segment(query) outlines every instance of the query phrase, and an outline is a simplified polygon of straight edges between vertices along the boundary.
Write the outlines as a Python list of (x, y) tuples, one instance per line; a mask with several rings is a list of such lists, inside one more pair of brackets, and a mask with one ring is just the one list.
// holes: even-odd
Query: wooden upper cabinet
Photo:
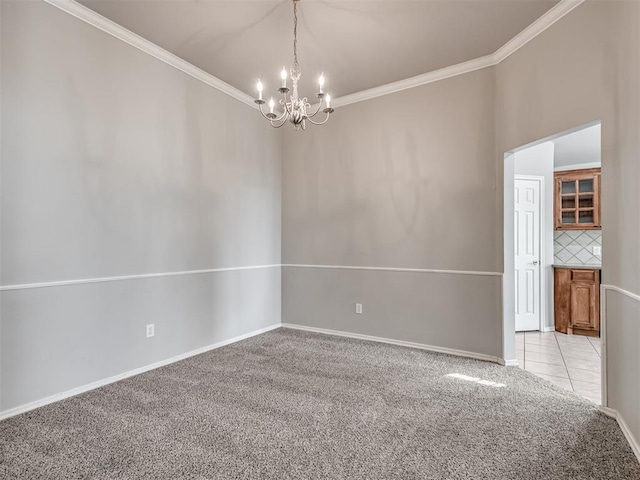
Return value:
[(601, 229), (601, 211), (600, 204), (601, 168), (556, 172), (555, 177), (554, 221), (556, 230), (571, 229), (583, 229), (588, 230)]

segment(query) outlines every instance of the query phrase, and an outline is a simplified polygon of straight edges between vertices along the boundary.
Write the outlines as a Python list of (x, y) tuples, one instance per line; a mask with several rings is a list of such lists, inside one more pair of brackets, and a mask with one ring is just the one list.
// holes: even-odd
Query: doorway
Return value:
[[(504, 245), (503, 310), (504, 320), (503, 341), (505, 364), (518, 366), (540, 377), (599, 404), (606, 401), (606, 387), (602, 375), (605, 360), (602, 356), (599, 326), (599, 287), (602, 276), (602, 236), (600, 216), (600, 167), (601, 163), (600, 122), (593, 122), (505, 153), (504, 202)], [(554, 280), (557, 276), (558, 287), (554, 289)]]

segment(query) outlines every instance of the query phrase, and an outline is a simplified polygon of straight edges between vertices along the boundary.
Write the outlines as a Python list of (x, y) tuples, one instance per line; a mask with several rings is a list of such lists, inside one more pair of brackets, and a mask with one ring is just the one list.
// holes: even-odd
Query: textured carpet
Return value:
[(395, 346), (280, 329), (0, 422), (0, 478), (41, 479), (178, 479), (495, 479), (640, 479), (640, 467), (615, 421), (599, 412), (594, 404), (517, 368), (507, 368), (488, 363)]

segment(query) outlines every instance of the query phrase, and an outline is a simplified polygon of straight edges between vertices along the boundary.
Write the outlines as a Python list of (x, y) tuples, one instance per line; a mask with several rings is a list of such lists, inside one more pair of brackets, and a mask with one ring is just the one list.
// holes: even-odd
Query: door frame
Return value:
[[(545, 225), (546, 216), (545, 193), (545, 179), (543, 176), (514, 174), (514, 187), (516, 180), (524, 180), (537, 181), (540, 186), (539, 194), (540, 198), (539, 207), (539, 221), (540, 225), (539, 232), (539, 252), (540, 256), (539, 265), (539, 288), (540, 306), (539, 304), (540, 313), (538, 326), (540, 332), (544, 332), (546, 324), (547, 292), (546, 258)], [(515, 252), (514, 254), (514, 264), (515, 262)], [(516, 227), (514, 224), (514, 232)]]
[[(605, 128), (600, 119), (592, 121), (529, 143), (505, 152), (502, 156), (502, 174), (498, 178), (502, 180), (503, 218), (503, 265), (502, 288), (502, 359), (501, 364), (508, 366), (517, 366), (515, 330), (515, 297), (513, 293), (514, 279), (514, 265), (513, 204), (514, 200), (513, 189), (513, 179), (515, 175), (515, 153), (522, 150), (541, 144), (595, 125), (601, 125), (603, 131)], [(606, 292), (607, 285), (601, 283), (601, 340), (602, 344), (601, 365), (602, 396), (600, 406), (606, 414), (608, 405), (607, 351), (606, 330)], [(606, 165), (608, 160), (605, 152), (601, 151), (602, 157), (601, 165)], [(603, 179), (606, 175), (607, 169), (603, 169)], [(601, 267), (605, 269), (605, 258)], [(507, 217), (511, 209), (511, 218)], [(607, 225), (603, 225), (603, 234)]]

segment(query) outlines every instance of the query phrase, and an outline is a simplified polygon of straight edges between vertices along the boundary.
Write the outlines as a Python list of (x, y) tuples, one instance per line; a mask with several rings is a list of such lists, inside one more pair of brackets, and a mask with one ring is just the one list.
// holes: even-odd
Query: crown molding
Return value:
[(333, 99), (333, 103), (336, 108), (390, 94), (445, 79), (468, 73), (481, 69), (497, 65), (532, 40), (585, 1), (586, 0), (562, 0), (494, 53), (489, 55), (406, 79)]
[(253, 108), (257, 108), (253, 98), (247, 94), (175, 55), (88, 8), (74, 0), (43, 0), (47, 3), (69, 14), (138, 49), (208, 85), (248, 105)]
[[(406, 79), (336, 98), (332, 101), (336, 108), (390, 94), (497, 65), (584, 2), (586, 0), (562, 0), (494, 53), (489, 55)], [(252, 97), (188, 62), (97, 13), (74, 0), (43, 0), (48, 3), (162, 61), (238, 100), (253, 108), (257, 108)]]
[(426, 73), (377, 87), (336, 98), (332, 102), (335, 107), (343, 106), (398, 92), (419, 86), (464, 74), (495, 65), (493, 55), (488, 55), (465, 62)]
[(496, 64), (498, 64), (532, 40), (585, 1), (586, 0), (562, 0), (549, 10), (521, 32), (494, 53), (493, 56)]

